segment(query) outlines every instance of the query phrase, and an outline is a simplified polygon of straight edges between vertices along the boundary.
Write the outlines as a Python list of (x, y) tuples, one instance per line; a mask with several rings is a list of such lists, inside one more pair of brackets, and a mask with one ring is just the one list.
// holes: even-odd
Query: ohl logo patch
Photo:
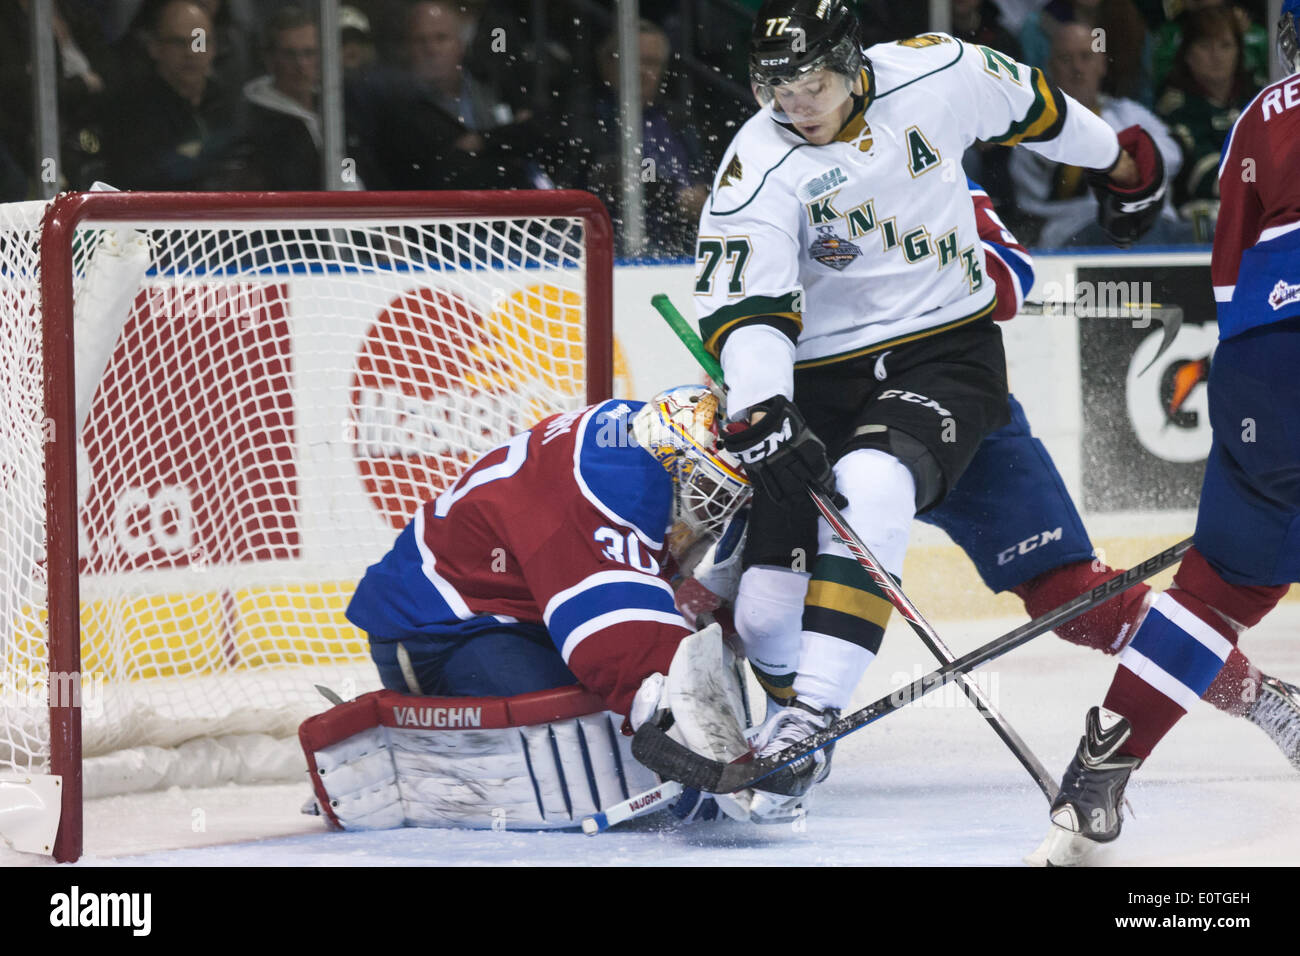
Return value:
[(832, 226), (818, 226), (819, 237), (809, 246), (809, 255), (814, 260), (837, 271), (841, 271), (862, 254), (858, 245), (834, 235)]

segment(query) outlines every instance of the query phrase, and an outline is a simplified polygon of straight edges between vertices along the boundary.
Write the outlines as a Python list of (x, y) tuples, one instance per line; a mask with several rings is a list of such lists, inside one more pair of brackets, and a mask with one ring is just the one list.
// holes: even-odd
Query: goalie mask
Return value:
[(750, 485), (737, 458), (717, 447), (720, 414), (718, 398), (705, 386), (679, 386), (660, 393), (638, 412), (632, 422), (633, 433), (638, 444), (652, 454), (669, 473), (674, 484), (673, 525), (669, 535), (669, 545), (674, 554), (680, 554), (685, 547), (704, 536), (716, 537), (750, 496)]
[(761, 106), (771, 110), (778, 123), (803, 124), (836, 111), (851, 97), (853, 84), (861, 71), (864, 61), (858, 37), (858, 21), (842, 0), (768, 0), (758, 11), (750, 37), (750, 85)]

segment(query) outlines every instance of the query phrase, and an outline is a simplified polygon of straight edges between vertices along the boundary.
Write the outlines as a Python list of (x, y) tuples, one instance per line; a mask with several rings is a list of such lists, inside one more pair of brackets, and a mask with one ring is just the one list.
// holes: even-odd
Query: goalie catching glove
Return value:
[(770, 498), (784, 506), (806, 498), (810, 486), (828, 492), (839, 507), (847, 507), (847, 501), (835, 491), (834, 476), (824, 444), (808, 427), (798, 408), (781, 394), (751, 407), (750, 414), (760, 410), (766, 414), (754, 424), (732, 423), (722, 437), (723, 448), (740, 458), (752, 483), (761, 486)]
[(1163, 159), (1152, 137), (1141, 126), (1133, 125), (1116, 134), (1121, 148), (1133, 158), (1139, 173), (1139, 183), (1131, 188), (1120, 187), (1110, 179), (1109, 172), (1093, 171), (1088, 173), (1088, 181), (1098, 200), (1098, 223), (1112, 243), (1122, 248), (1128, 247), (1151, 229), (1162, 211), (1166, 190), (1166, 173)]
[[(634, 730), (651, 721), (667, 732), (669, 737), (696, 753), (721, 762), (733, 762), (749, 755), (750, 747), (745, 735), (746, 715), (743, 694), (733, 655), (723, 640), (721, 626), (714, 624), (685, 638), (679, 646), (666, 677), (656, 672), (644, 680), (632, 704), (629, 722)], [(713, 795), (721, 812), (734, 819), (749, 820), (752, 791), (744, 790), (736, 793)]]

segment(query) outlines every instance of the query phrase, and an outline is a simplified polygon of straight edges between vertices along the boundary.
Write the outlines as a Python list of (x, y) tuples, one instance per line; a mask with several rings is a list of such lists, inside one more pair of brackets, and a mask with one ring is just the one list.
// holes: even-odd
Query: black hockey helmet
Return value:
[(783, 85), (817, 69), (827, 69), (854, 78), (862, 67), (862, 55), (858, 33), (858, 20), (843, 0), (766, 0), (758, 10), (751, 34), (750, 49), (750, 77), (755, 87)]

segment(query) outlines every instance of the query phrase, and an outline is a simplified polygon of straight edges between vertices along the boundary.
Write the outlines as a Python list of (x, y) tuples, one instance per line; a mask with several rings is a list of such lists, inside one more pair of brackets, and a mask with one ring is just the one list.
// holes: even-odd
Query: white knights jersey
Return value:
[(869, 48), (862, 103), (835, 140), (825, 146), (813, 146), (765, 109), (747, 121), (726, 152), (699, 227), (695, 299), (702, 336), (711, 352), (720, 355), (724, 337), (745, 324), (774, 326), (796, 344), (795, 367), (814, 367), (952, 328), (992, 313), (996, 292), (984, 269), (984, 254), (960, 158), (976, 139), (1007, 145), (1024, 144), (1048, 157), (1082, 167), (1107, 169), (1118, 159), (1115, 133), (1099, 118), (1048, 84), (1042, 73), (996, 51), (937, 33)]

